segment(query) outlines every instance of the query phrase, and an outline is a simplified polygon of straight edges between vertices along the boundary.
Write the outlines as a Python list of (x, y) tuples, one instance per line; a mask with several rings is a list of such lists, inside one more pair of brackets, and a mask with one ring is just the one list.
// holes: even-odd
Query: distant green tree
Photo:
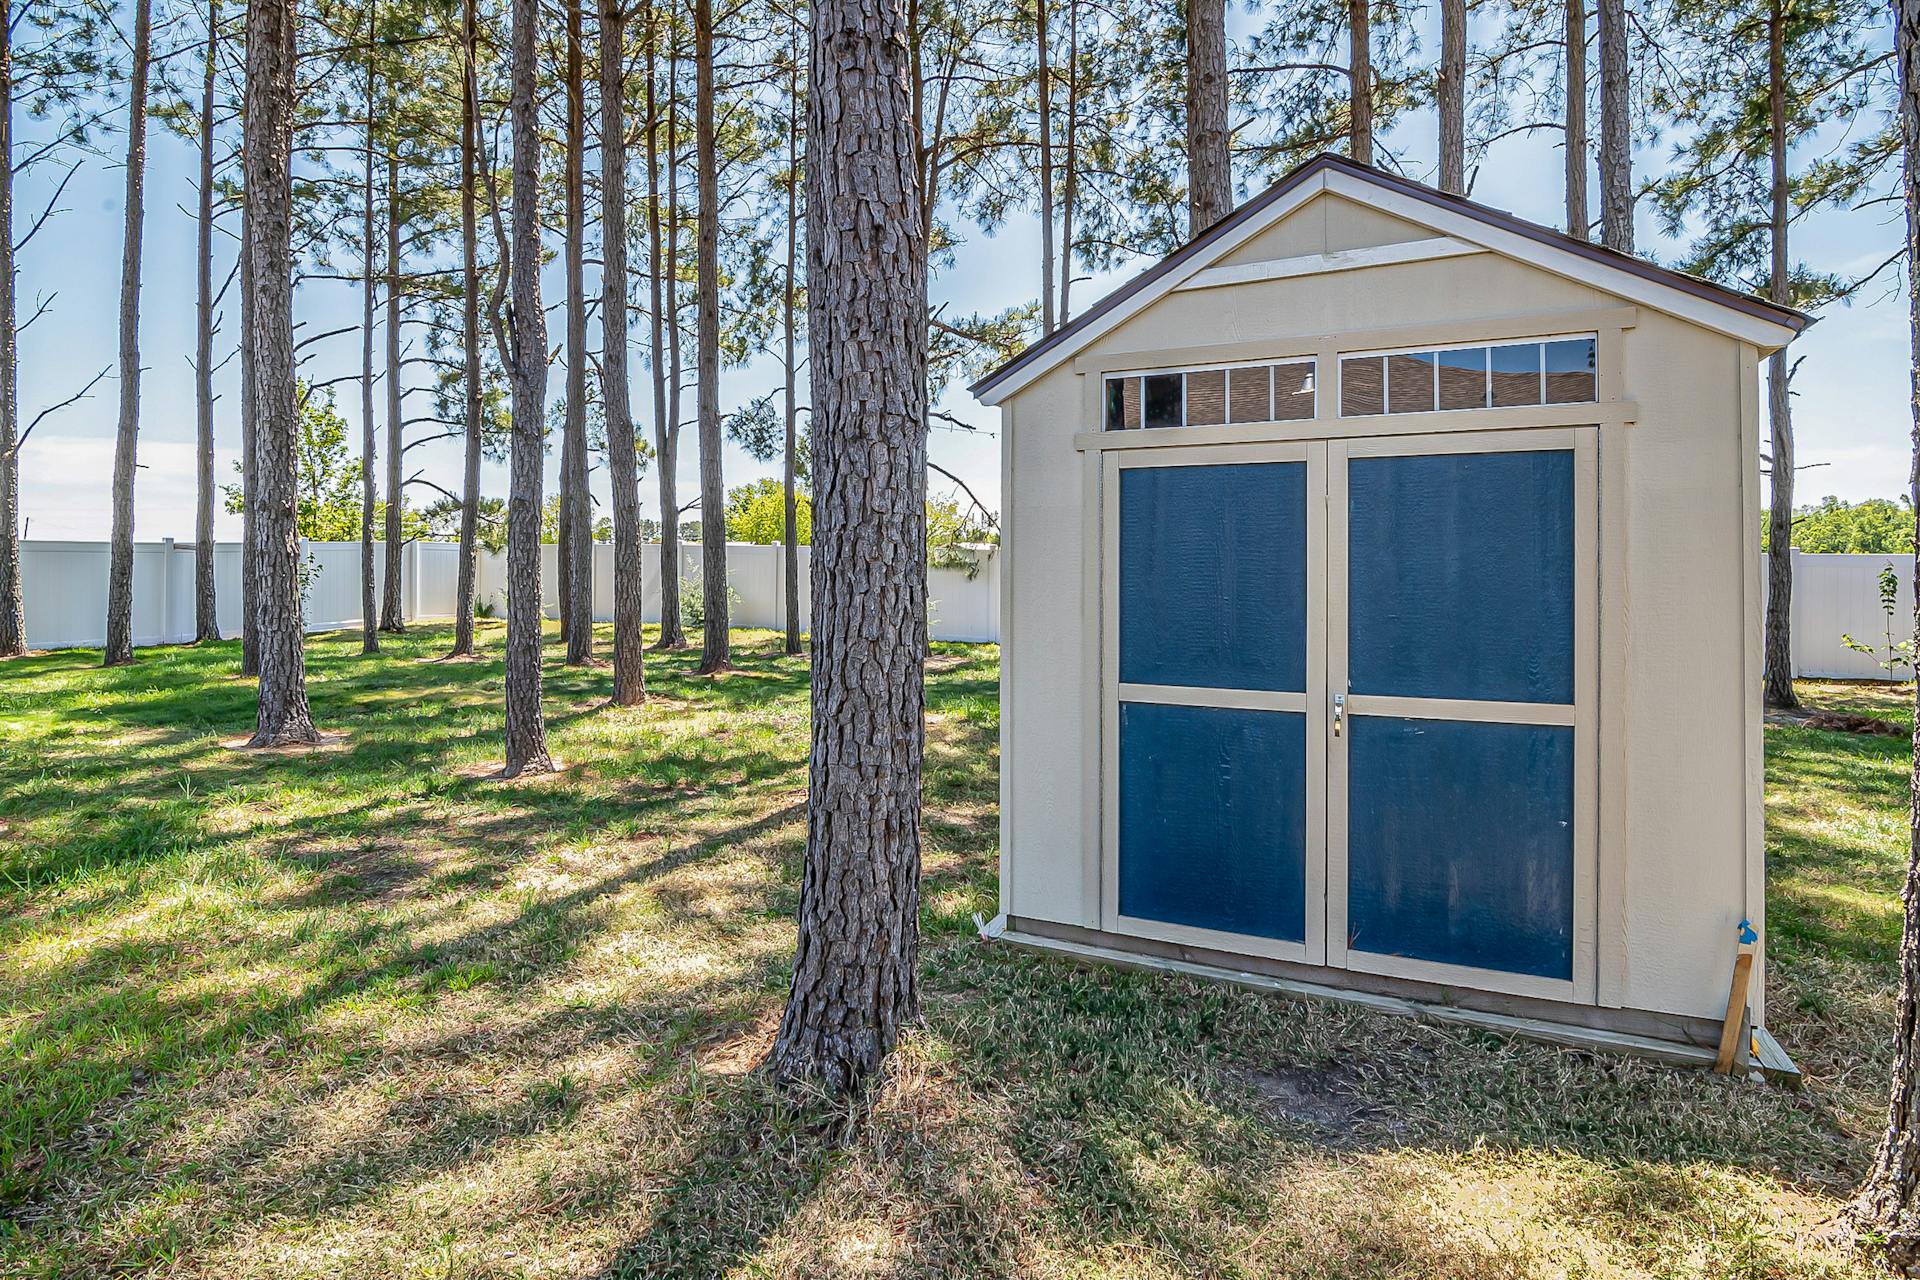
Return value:
[[(300, 539), (321, 542), (356, 542), (360, 535), (361, 505), (359, 460), (348, 444), (348, 425), (339, 412), (332, 391), (316, 396), (302, 386), (296, 461), (298, 482), (296, 525)], [(417, 515), (409, 513), (403, 527), (405, 540), (434, 537), (432, 528)], [(246, 508), (241, 484), (222, 486), (227, 513), (240, 514)], [(235, 473), (244, 473), (241, 462), (234, 463)], [(378, 504), (375, 512), (384, 514), (384, 504)]]
[(962, 506), (957, 499), (928, 498), (926, 505), (928, 566), (935, 569), (956, 569), (967, 573), (970, 578), (978, 574), (981, 565), (974, 551), (978, 547), (998, 544), (999, 538), (993, 515), (976, 505)]
[[(784, 488), (781, 479), (764, 477), (751, 483), (735, 487), (728, 494), (727, 517), (728, 537), (730, 541), (779, 546), (784, 542), (785, 530)], [(796, 493), (796, 519), (798, 544), (811, 544), (812, 514), (810, 497), (803, 489)]]
[[(494, 555), (504, 552), (506, 535), (506, 504), (504, 499), (494, 496), (482, 496), (477, 500), (475, 532), (477, 540), (482, 549)], [(425, 536), (434, 541), (458, 542), (463, 508), (462, 502), (454, 496), (444, 496), (426, 507), (420, 513), (428, 531)]]
[(1870, 499), (1853, 505), (1834, 496), (1826, 496), (1816, 505), (1801, 507), (1794, 514), (1791, 546), (1807, 553), (1911, 553), (1915, 550), (1913, 513), (1909, 499)]

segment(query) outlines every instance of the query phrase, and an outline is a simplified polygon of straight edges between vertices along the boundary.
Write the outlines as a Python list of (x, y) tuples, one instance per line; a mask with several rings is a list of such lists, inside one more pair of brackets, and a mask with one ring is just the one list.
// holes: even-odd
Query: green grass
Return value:
[[(607, 708), (608, 672), (548, 666), (547, 713), (561, 777), (499, 783), (499, 629), (490, 624), (486, 662), (436, 663), (447, 633), (419, 630), (368, 661), (352, 636), (316, 637), (309, 648), (315, 718), (345, 740), (310, 754), (231, 751), (253, 714), (233, 645), (146, 651), (134, 667), (102, 672), (84, 651), (0, 665), (0, 1275), (384, 1276), (1619, 1276), (1788, 1277), (1868, 1274), (1819, 1231), (1865, 1161), (1881, 1117), (1905, 834), (1904, 742), (1768, 727), (1772, 1024), (1811, 1077), (1797, 1092), (1167, 978), (1075, 966), (978, 943), (969, 916), (992, 910), (997, 849), (997, 652), (941, 645), (930, 670), (923, 1024), (861, 1114), (778, 1096), (753, 1072), (784, 1001), (804, 838), (806, 670), (766, 633), (740, 633), (740, 672), (714, 682), (691, 676), (692, 654), (649, 655), (650, 704)], [(1908, 716), (1898, 691), (1808, 686), (1819, 704)]]

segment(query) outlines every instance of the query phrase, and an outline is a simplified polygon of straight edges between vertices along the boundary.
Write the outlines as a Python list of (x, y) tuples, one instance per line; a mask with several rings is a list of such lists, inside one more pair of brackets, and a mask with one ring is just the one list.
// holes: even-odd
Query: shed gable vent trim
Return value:
[(1491, 250), (1453, 237), (1443, 236), (1335, 252), (1206, 268), (1174, 286), (1176, 292), (1282, 279), (1486, 253)]

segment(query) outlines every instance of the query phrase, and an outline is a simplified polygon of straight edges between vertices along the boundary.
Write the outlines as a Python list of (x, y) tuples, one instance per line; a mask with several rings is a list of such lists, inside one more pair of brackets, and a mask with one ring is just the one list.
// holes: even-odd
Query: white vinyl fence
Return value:
[[(105, 542), (23, 541), (22, 570), (28, 644), (41, 649), (102, 645), (110, 549)], [(170, 541), (135, 544), (133, 632), (136, 646), (190, 642), (194, 629), (195, 545)], [(930, 618), (934, 639), (993, 643), (999, 636), (999, 556), (990, 548), (978, 552), (978, 573), (941, 569), (929, 572)], [(309, 568), (305, 607), (306, 628), (313, 633), (361, 625), (360, 545), (356, 543), (303, 543), (302, 555)], [(727, 552), (733, 626), (777, 629), (784, 626), (784, 549), (777, 546), (729, 543)], [(408, 621), (450, 619), (455, 609), (459, 549), (453, 543), (413, 542), (402, 548), (402, 607)], [(240, 544), (222, 542), (215, 545), (216, 602), (221, 633), (233, 637), (241, 630)], [(477, 600), (504, 615), (505, 556), (481, 552), (476, 587)], [(612, 618), (612, 545), (596, 542), (593, 559), (594, 615), (603, 622)], [(645, 547), (644, 617), (651, 623), (659, 621), (659, 546)], [(543, 600), (550, 617), (557, 612), (557, 548), (543, 545)], [(701, 552), (698, 545), (682, 545), (680, 580), (694, 585), (700, 578)], [(800, 587), (801, 627), (809, 627), (809, 589), (804, 580)], [(810, 547), (799, 548), (801, 575), (809, 572)], [(376, 543), (376, 566), (384, 566), (383, 549)]]
[[(1892, 565), (1899, 583), (1893, 630), (1896, 642), (1909, 632), (1913, 615), (1913, 556), (1808, 554), (1796, 551), (1793, 630), (1795, 673), (1814, 678), (1893, 679), (1868, 656), (1848, 648), (1841, 637), (1849, 634), (1863, 644), (1884, 646), (1888, 626), (1878, 595), (1881, 567)], [(40, 649), (103, 644), (108, 548), (104, 542), (23, 542), (23, 576), (29, 644)], [(133, 629), (136, 645), (186, 642), (194, 631), (194, 545), (168, 541), (135, 544)], [(938, 639), (994, 642), (1000, 637), (1000, 556), (983, 549), (978, 574), (936, 569), (928, 576), (933, 635)], [(304, 611), (309, 631), (326, 631), (360, 625), (359, 544), (307, 543), (302, 549), (312, 568)], [(727, 547), (735, 626), (777, 628), (784, 626), (784, 554), (778, 546), (734, 543)], [(451, 543), (413, 542), (402, 550), (402, 602), (408, 620), (450, 619), (458, 580), (457, 546)], [(219, 621), (223, 635), (237, 635), (240, 627), (240, 546), (219, 542), (214, 553)], [(604, 621), (612, 615), (612, 547), (594, 544), (594, 616)], [(476, 598), (503, 613), (504, 557), (481, 553)], [(644, 608), (647, 621), (659, 620), (659, 548), (646, 547)], [(543, 546), (543, 590), (549, 615), (556, 611), (556, 547)], [(700, 548), (682, 547), (682, 583), (699, 581)], [(804, 581), (800, 591), (802, 629), (809, 625), (809, 592)], [(801, 573), (808, 573), (811, 548), (800, 548)]]
[(1912, 635), (1914, 612), (1913, 588), (1914, 558), (1911, 554), (1813, 554), (1794, 551), (1791, 633), (1795, 675), (1817, 678), (1907, 679), (1910, 672), (1889, 673), (1874, 658), (1847, 647), (1843, 635), (1885, 652), (1889, 621), (1881, 602), (1879, 582), (1882, 569), (1891, 566), (1897, 579), (1897, 602), (1890, 622), (1894, 644)]

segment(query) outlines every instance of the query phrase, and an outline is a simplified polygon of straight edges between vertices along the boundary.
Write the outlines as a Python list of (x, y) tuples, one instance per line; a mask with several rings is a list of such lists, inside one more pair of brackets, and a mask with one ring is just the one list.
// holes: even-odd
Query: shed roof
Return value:
[(1591, 243), (1477, 202), (1331, 154), (1323, 154), (1303, 163), (1214, 226), (1135, 276), (1068, 324), (972, 383), (971, 392), (985, 403), (997, 404), (1322, 192), (1332, 192), (1639, 303), (1771, 350), (1784, 346), (1811, 321), (1807, 314), (1758, 299), (1717, 283)]

